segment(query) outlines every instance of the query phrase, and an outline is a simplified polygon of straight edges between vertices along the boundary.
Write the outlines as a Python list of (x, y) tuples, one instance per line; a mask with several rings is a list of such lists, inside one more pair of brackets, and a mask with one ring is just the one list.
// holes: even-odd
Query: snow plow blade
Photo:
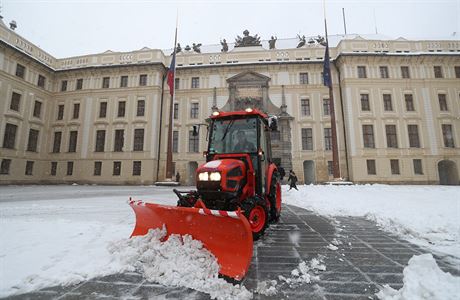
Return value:
[(162, 228), (165, 224), (168, 236), (172, 234), (187, 235), (191, 235), (193, 239), (201, 241), (206, 249), (215, 256), (220, 267), (219, 274), (239, 280), (243, 279), (249, 268), (253, 252), (253, 245), (252, 234), (249, 223), (243, 215), (241, 211), (222, 211), (199, 208), (180, 207), (154, 204), (131, 200), (129, 203), (136, 215), (136, 225), (131, 236), (146, 235), (150, 229)]

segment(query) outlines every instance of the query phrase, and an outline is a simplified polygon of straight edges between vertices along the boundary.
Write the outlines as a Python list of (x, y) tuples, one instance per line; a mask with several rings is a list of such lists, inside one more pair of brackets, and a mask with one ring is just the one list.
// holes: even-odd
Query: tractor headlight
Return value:
[(221, 179), (221, 174), (218, 172), (213, 172), (209, 173), (209, 180), (212, 181), (220, 181)]
[(209, 173), (207, 172), (201, 172), (203, 173), (199, 173), (198, 176), (199, 181), (208, 181), (209, 179)]

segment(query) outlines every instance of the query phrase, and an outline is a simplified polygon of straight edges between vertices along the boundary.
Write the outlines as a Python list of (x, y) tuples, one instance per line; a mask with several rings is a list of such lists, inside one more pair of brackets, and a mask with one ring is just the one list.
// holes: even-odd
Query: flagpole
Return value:
[(165, 178), (168, 180), (173, 178), (173, 157), (172, 153), (173, 135), (173, 111), (175, 96), (175, 73), (176, 64), (175, 60), (176, 56), (177, 34), (178, 20), (178, 14), (176, 14), (176, 19), (175, 38), (173, 52), (173, 56), (171, 64), (168, 73), (172, 73), (172, 79), (168, 77), (168, 81), (170, 89), (170, 99), (169, 116), (168, 135), (167, 154), (166, 169), (166, 174)]
[(329, 95), (331, 126), (332, 151), (333, 171), (333, 176), (336, 180), (340, 179), (340, 170), (338, 150), (337, 135), (336, 123), (335, 114), (335, 109), (333, 93), (332, 77), (331, 74), (329, 60), (329, 49), (327, 28), (326, 15), (326, 9), (325, 0), (323, 0), (324, 15), (325, 35), (326, 41), (325, 64), (327, 60), (327, 69), (323, 70), (323, 72), (328, 72), (327, 77), (328, 75), (329, 81), (327, 84), (329, 88)]

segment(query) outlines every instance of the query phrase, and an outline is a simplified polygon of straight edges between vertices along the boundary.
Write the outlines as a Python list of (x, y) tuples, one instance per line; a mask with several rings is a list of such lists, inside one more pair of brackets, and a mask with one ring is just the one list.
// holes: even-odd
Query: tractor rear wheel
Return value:
[(268, 210), (264, 200), (255, 196), (254, 198), (249, 198), (244, 201), (241, 206), (245, 216), (248, 220), (250, 225), (253, 236), (253, 240), (258, 240), (263, 234), (268, 225)]
[[(281, 208), (280, 206), (281, 204), (281, 187), (278, 173), (274, 173), (271, 180), (269, 196), (270, 206), (270, 220), (272, 223), (276, 223), (279, 221)], [(279, 205), (279, 209), (277, 208)]]

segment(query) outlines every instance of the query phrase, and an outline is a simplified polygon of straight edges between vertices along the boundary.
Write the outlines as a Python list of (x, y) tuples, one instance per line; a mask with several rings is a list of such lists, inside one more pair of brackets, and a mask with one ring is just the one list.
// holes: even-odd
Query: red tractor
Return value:
[(194, 238), (203, 242), (204, 246), (215, 255), (221, 268), (220, 273), (238, 280), (242, 279), (247, 271), (252, 257), (253, 240), (257, 240), (262, 235), (270, 222), (277, 222), (280, 216), (281, 206), (281, 193), (279, 173), (272, 159), (271, 150), (270, 131), (277, 130), (277, 118), (270, 118), (265, 114), (255, 109), (248, 109), (244, 111), (228, 112), (215, 112), (211, 117), (208, 148), (206, 152), (206, 163), (198, 167), (196, 174), (197, 191), (174, 191), (179, 198), (177, 207), (159, 205), (137, 201), (130, 201), (136, 215), (136, 226), (131, 236), (146, 234), (151, 229), (165, 226), (169, 234), (190, 234)]

